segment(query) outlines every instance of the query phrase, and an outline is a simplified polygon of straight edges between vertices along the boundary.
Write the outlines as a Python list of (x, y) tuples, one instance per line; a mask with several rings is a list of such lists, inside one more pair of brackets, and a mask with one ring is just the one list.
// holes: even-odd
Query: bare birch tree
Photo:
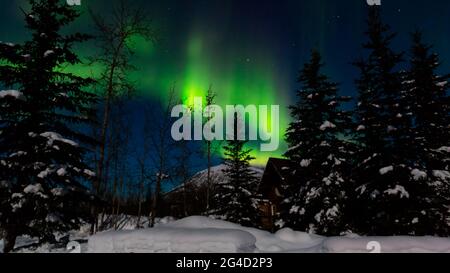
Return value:
[[(97, 31), (96, 39), (99, 53), (92, 61), (101, 65), (103, 69), (98, 80), (98, 83), (103, 91), (103, 113), (99, 137), (99, 147), (97, 165), (97, 178), (93, 186), (94, 190), (98, 196), (102, 196), (102, 184), (106, 183), (105, 178), (105, 156), (107, 149), (107, 138), (110, 122), (111, 108), (113, 99), (120, 96), (133, 94), (136, 85), (130, 80), (128, 76), (135, 68), (132, 64), (133, 49), (130, 45), (129, 41), (135, 37), (141, 37), (150, 42), (154, 42), (156, 36), (147, 12), (143, 9), (139, 7), (134, 7), (127, 1), (121, 0), (117, 5), (113, 5), (111, 14), (106, 18), (89, 10)], [(95, 226), (98, 221), (97, 219), (98, 211), (94, 207), (94, 222), (91, 229), (91, 233), (95, 232)]]
[[(207, 170), (206, 193), (206, 205), (205, 212), (207, 213), (210, 208), (211, 193), (213, 186), (211, 180), (212, 156), (220, 149), (222, 144), (221, 141), (210, 141), (206, 140), (205, 143), (206, 148), (207, 166)], [(204, 121), (205, 124), (211, 119), (209, 110), (208, 106), (214, 105), (216, 102), (216, 94), (211, 85), (207, 91), (206, 98), (206, 109), (205, 111), (208, 117)], [(212, 129), (211, 127), (207, 129)]]
[(151, 159), (156, 173), (154, 177), (155, 185), (149, 222), (149, 226), (153, 227), (155, 223), (155, 218), (158, 212), (160, 201), (163, 181), (168, 180), (173, 169), (173, 160), (172, 160), (174, 149), (174, 141), (171, 136), (171, 129), (172, 121), (171, 114), (172, 108), (180, 102), (175, 95), (175, 88), (172, 87), (165, 102), (160, 102), (160, 107), (156, 107), (156, 111), (151, 117), (159, 117), (156, 119), (154, 118), (152, 124), (154, 129), (148, 140), (151, 144), (153, 149), (150, 157)]

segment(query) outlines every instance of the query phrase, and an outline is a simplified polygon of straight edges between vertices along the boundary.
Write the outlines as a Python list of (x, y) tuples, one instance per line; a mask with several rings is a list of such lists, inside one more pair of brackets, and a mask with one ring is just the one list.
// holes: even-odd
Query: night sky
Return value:
[[(156, 101), (164, 97), (173, 84), (185, 101), (195, 95), (203, 95), (211, 84), (218, 95), (218, 104), (247, 104), (280, 105), (280, 127), (283, 132), (289, 121), (287, 106), (292, 103), (297, 87), (296, 78), (303, 63), (308, 60), (311, 48), (319, 49), (326, 64), (325, 71), (333, 80), (340, 83), (341, 94), (356, 96), (353, 83), (358, 74), (351, 62), (364, 54), (360, 44), (365, 41), (364, 33), (366, 26), (367, 5), (365, 0), (297, 0), (293, 1), (237, 0), (187, 0), (129, 1), (145, 7), (159, 32), (159, 43), (152, 45), (138, 40), (134, 41), (137, 55), (135, 63), (141, 70), (129, 76), (137, 81), (140, 96), (130, 108), (132, 124), (142, 122), (142, 114), (137, 106), (142, 103)], [(383, 18), (398, 35), (393, 45), (396, 50), (408, 50), (410, 46), (410, 33), (416, 29), (423, 30), (427, 42), (433, 44), (442, 61), (442, 72), (450, 72), (450, 0), (383, 0), (382, 4)], [(0, 0), (0, 40), (17, 43), (27, 37), (23, 27), (23, 17), (18, 6), (27, 7), (25, 0)], [(85, 12), (88, 4), (97, 12), (108, 11), (111, 0), (83, 0), (80, 9)], [(85, 13), (71, 28), (74, 30), (91, 33), (93, 24)], [(285, 149), (284, 143), (277, 152), (267, 153), (255, 152), (258, 164), (264, 164), (268, 156), (280, 156)], [(79, 49), (83, 57), (95, 52), (93, 45), (86, 45)], [(95, 72), (96, 67), (77, 67), (79, 74)], [(140, 134), (136, 128), (135, 135)]]

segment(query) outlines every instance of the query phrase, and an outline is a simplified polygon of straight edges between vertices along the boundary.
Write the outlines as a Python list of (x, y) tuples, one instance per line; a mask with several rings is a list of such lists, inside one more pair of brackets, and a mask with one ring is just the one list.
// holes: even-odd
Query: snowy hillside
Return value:
[[(187, 186), (199, 187), (206, 186), (208, 172), (207, 169), (205, 169), (195, 174), (190, 180), (187, 184), (189, 185)], [(223, 164), (219, 165), (218, 165), (211, 168), (211, 184), (213, 185), (217, 185), (218, 183), (227, 179), (223, 172), (223, 170), (227, 167)], [(250, 169), (255, 172), (257, 177), (261, 178), (264, 172), (264, 171), (263, 167), (258, 167), (254, 166)], [(182, 188), (182, 184), (172, 190), (171, 193), (172, 193), (176, 192)]]

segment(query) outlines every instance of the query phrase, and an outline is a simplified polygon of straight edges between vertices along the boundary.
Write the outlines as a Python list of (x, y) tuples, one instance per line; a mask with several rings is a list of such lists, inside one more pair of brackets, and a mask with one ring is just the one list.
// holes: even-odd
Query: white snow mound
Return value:
[(185, 229), (166, 227), (157, 227), (152, 229), (131, 230), (115, 232), (114, 231), (101, 233), (90, 238), (88, 245), (88, 251), (94, 253), (98, 252), (119, 253), (156, 253), (160, 252), (193, 253), (191, 252), (200, 253), (208, 252), (223, 253), (254, 252), (256, 240), (254, 236), (246, 232), (240, 230), (208, 228), (196, 229)]
[(163, 223), (154, 228), (136, 230), (112, 231), (97, 234), (89, 238), (88, 247), (88, 252), (111, 252), (115, 253), (140, 252), (152, 253), (159, 252), (197, 253), (202, 252), (224, 253), (243, 252), (293, 252), (300, 253), (304, 252), (365, 253), (376, 251), (383, 253), (424, 252), (441, 252), (450, 253), (450, 238), (397, 236), (389, 237), (361, 237), (353, 234), (339, 237), (326, 237), (297, 231), (287, 228), (282, 229), (274, 234), (269, 232), (252, 228), (243, 227), (239, 225), (224, 221), (201, 216), (193, 216), (164, 224)]

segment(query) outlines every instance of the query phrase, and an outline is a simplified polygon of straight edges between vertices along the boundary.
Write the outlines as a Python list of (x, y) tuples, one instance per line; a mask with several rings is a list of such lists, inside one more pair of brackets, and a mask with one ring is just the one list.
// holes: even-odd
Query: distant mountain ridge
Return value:
[[(187, 187), (195, 187), (199, 188), (203, 186), (206, 186), (208, 170), (206, 169), (193, 175), (191, 178), (186, 184)], [(227, 166), (223, 164), (211, 167), (211, 185), (213, 186), (218, 184), (218, 183), (227, 179), (223, 171)], [(260, 179), (264, 172), (264, 168), (259, 166), (251, 166), (251, 170), (255, 172), (257, 178)], [(183, 188), (183, 183), (170, 191), (166, 194), (177, 192)]]

